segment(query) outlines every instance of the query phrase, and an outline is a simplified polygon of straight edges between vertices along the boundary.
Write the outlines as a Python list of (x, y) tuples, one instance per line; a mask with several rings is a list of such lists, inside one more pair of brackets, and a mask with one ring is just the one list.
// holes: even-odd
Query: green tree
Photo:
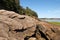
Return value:
[(26, 15), (38, 17), (37, 13), (29, 8), (30, 7), (26, 7)]
[(19, 13), (20, 13), (19, 9), (20, 10), (19, 0), (0, 0), (0, 9), (3, 9), (13, 11)]

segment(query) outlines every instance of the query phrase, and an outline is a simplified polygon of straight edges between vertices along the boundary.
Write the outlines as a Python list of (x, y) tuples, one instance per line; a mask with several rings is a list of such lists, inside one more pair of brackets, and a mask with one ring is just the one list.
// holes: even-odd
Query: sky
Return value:
[(24, 8), (28, 7), (36, 12), (37, 12), (39, 18), (60, 18), (60, 0), (20, 0), (21, 7), (22, 5)]

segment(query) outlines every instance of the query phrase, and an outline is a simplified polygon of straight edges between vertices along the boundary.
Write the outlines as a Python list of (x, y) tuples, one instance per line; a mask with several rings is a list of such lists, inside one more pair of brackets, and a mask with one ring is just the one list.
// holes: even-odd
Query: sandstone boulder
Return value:
[(32, 36), (33, 35), (35, 30), (36, 30), (36, 26), (35, 19), (32, 18), (28, 16), (22, 15), (20, 15), (16, 13), (11, 11), (1, 10), (0, 11), (0, 37), (5, 37), (9, 39), (10, 36), (10, 38), (13, 37), (13, 39), (10, 39), (13, 40), (15, 37), (16, 39), (17, 40), (24, 40), (24, 38), (28, 36)]
[(11, 11), (1, 10), (0, 11), (0, 40), (60, 40), (60, 26), (58, 26), (51, 24), (47, 22), (40, 21), (31, 17), (24, 15), (20, 15), (16, 13)]

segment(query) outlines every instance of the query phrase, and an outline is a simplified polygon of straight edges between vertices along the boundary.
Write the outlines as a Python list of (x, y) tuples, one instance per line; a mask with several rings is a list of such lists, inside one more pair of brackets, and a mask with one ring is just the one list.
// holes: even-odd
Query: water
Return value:
[(53, 22), (60, 22), (60, 20), (46, 20), (44, 21)]

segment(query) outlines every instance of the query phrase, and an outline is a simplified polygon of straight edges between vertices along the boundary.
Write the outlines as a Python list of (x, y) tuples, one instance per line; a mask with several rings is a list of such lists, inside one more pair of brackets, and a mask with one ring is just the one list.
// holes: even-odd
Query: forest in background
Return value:
[(20, 0), (0, 0), (0, 9), (3, 9), (16, 12), (17, 13), (23, 15), (27, 15), (33, 17), (38, 17), (37, 13), (33, 10), (28, 7), (24, 8), (20, 5)]

